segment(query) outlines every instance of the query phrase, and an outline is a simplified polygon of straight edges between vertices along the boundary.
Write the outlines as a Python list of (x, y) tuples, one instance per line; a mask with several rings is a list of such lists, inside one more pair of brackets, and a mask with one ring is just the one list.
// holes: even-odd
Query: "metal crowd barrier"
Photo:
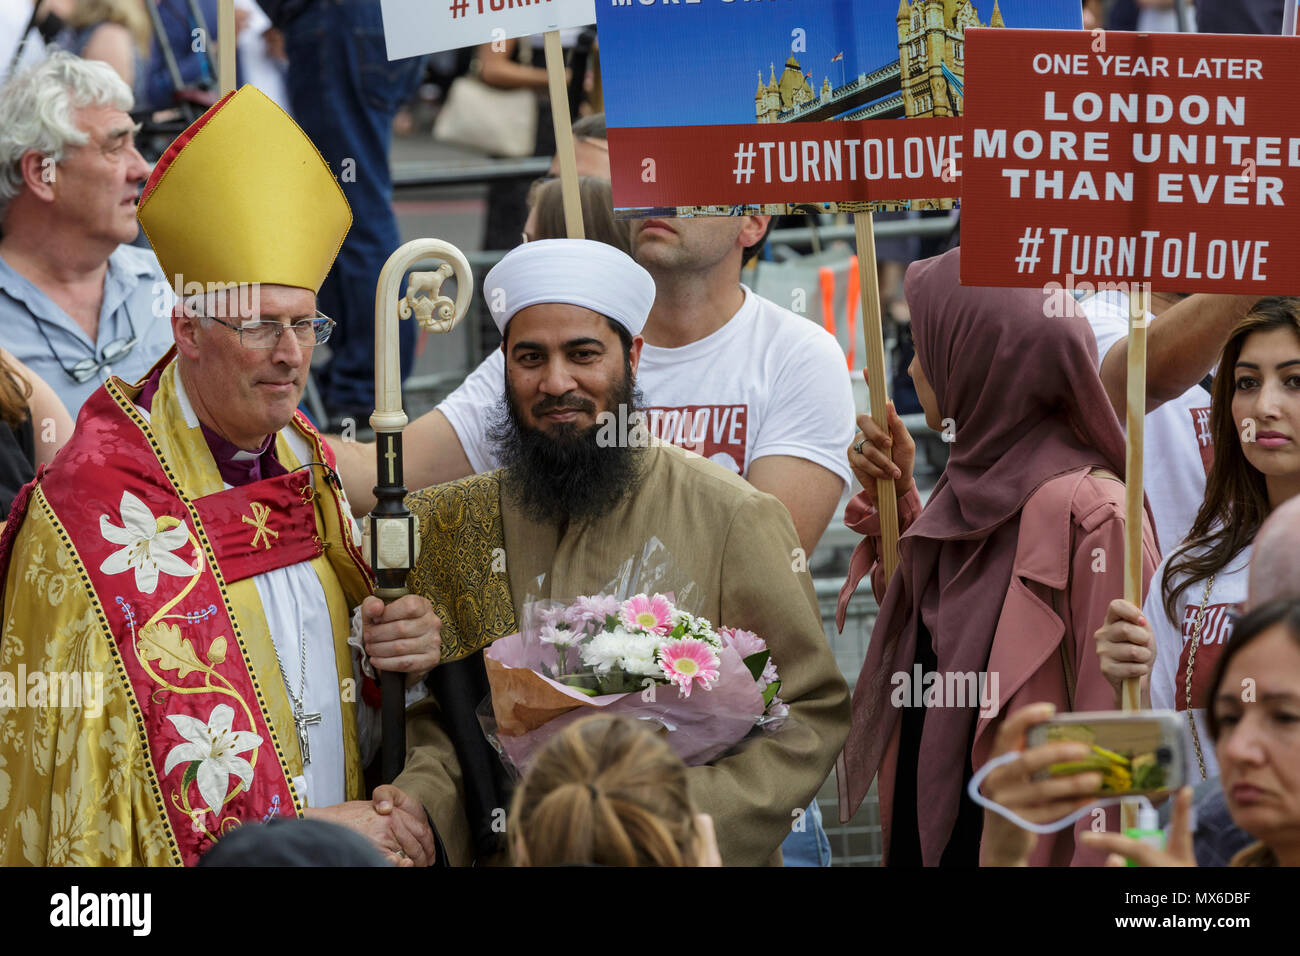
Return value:
[[(927, 237), (943, 237), (953, 233), (955, 223), (947, 217), (921, 217), (913, 219), (873, 220), (873, 233), (877, 239), (899, 238), (912, 236)], [(769, 243), (796, 246), (808, 246), (818, 239), (822, 241), (844, 240), (851, 241), (855, 240), (855, 228), (851, 223), (844, 225), (826, 225), (815, 228), (805, 227), (774, 230), (769, 234)]]
[[(852, 691), (862, 666), (878, 609), (869, 580), (862, 581), (848, 606), (844, 631), (840, 634), (835, 627), (835, 609), (843, 577), (815, 578), (814, 584), (825, 632), (839, 669)], [(823, 824), (832, 847), (832, 866), (880, 866), (882, 853), (879, 805), (874, 785), (860, 807), (849, 822), (841, 824), (839, 820), (838, 795), (835, 775), (833, 771), (816, 795), (823, 815)]]

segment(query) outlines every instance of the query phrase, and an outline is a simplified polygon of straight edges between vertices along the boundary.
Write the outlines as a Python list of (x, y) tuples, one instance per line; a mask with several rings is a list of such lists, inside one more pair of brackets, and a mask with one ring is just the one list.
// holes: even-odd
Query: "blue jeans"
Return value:
[[(378, 276), (387, 257), (399, 246), (400, 237), (393, 209), (389, 154), (392, 121), (399, 107), (414, 94), (422, 74), (423, 57), (387, 60), (379, 0), (318, 0), (285, 27), (286, 50), (290, 61), (288, 85), (296, 120), (317, 147), (338, 179), (353, 214), (352, 226), (317, 296), (319, 310), (339, 322), (330, 340), (331, 359), (318, 378), (323, 400), (332, 409), (370, 409), (374, 403), (374, 300)], [(413, 321), (400, 322), (402, 378), (411, 371), (417, 330)]]
[(815, 798), (802, 816), (803, 830), (792, 830), (783, 842), (781, 847), (784, 865), (788, 867), (827, 867), (831, 865), (831, 847), (823, 826), (822, 814)]

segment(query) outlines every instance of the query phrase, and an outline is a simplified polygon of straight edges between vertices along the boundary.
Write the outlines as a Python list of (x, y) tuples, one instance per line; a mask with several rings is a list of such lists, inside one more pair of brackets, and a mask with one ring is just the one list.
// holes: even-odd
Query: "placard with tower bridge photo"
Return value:
[(1077, 0), (691, 0), (684, 3), (640, 0), (596, 0), (615, 207), (621, 216), (728, 215), (951, 208), (960, 194), (961, 139), (965, 67), (964, 32), (968, 26), (1081, 30), (1081, 8)]

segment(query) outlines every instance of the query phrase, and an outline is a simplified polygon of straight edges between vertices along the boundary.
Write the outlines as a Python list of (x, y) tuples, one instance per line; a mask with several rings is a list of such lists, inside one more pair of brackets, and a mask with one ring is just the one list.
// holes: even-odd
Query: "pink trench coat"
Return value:
[[(1045, 482), (1028, 499), (1022, 511), (1012, 577), (993, 640), (987, 671), (999, 675), (997, 715), (978, 719), (972, 750), (972, 765), (977, 769), (990, 759), (997, 732), (1006, 715), (1034, 702), (1053, 702), (1060, 711), (1112, 710), (1115, 705), (1115, 693), (1100, 671), (1093, 634), (1102, 626), (1110, 600), (1123, 596), (1125, 486), (1120, 481), (1082, 468)], [(886, 584), (882, 565), (878, 562), (879, 514), (860, 495), (850, 502), (845, 524), (864, 536), (852, 556), (848, 579), (838, 601), (837, 619), (842, 627), (845, 610), (858, 581), (869, 572), (877, 601), (883, 598)], [(1074, 835), (1093, 825), (1089, 814), (1069, 830), (1038, 838), (1031, 865), (1102, 865), (1103, 855), (1075, 845)], [(877, 776), (884, 855), (888, 857), (901, 723), (896, 723)], [(1143, 529), (1143, 598), (1161, 557), (1148, 516)], [(900, 533), (907, 529), (923, 508), (915, 488), (899, 501)], [(1075, 687), (1071, 707), (1063, 649), (1072, 662)], [(1118, 830), (1118, 814), (1112, 807), (1106, 811), (1107, 830)], [(923, 832), (928, 824), (923, 805), (917, 811)], [(851, 734), (873, 732), (854, 723)]]

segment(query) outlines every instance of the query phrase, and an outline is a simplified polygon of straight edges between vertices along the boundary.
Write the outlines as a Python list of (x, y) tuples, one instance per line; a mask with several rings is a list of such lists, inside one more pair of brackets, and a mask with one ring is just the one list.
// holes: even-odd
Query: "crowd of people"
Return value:
[[(139, 64), (93, 21), (72, 21), (79, 46), (21, 67), (0, 89), (0, 541), (0, 864), (694, 866), (826, 863), (828, 851), (816, 794), (835, 768), (844, 819), (876, 788), (887, 865), (1292, 865), (1300, 851), (1300, 298), (1151, 294), (1140, 605), (1124, 601), (1127, 297), (961, 286), (960, 247), (909, 266), (902, 289), (915, 352), (908, 373), (928, 427), (944, 433), (951, 454), (934, 488), (917, 487), (914, 439), (891, 405), (884, 425), (856, 412), (845, 355), (833, 335), (741, 283), (772, 228), (768, 216), (621, 220), (614, 215), (602, 117), (576, 123), (586, 241), (566, 239), (561, 182), (550, 176), (514, 201), (524, 240), (481, 279), (498, 345), (446, 400), (405, 427), (403, 467), (420, 547), (404, 598), (380, 602), (357, 520), (374, 507), (378, 446), (316, 429), (299, 411), (315, 345), (331, 344), (327, 406), (343, 415), (368, 415), (374, 364), (369, 289), (397, 238), (387, 171), (392, 118), (419, 78), (418, 64), (385, 64), (381, 82), (348, 37), (380, 35), (377, 5), (288, 3), (263, 5), (287, 44), (293, 118), (251, 85), (211, 106), (154, 165), (135, 146)], [(595, 593), (650, 540), (667, 549), (698, 593), (693, 615), (761, 635), (779, 668), (787, 723), (701, 765), (687, 765), (643, 721), (593, 717), (558, 731), (516, 781), (483, 731), (479, 712), (493, 693), (483, 652), (521, 628), (526, 600)], [(968, 784), (992, 760), (983, 798), (1033, 824), (1055, 823), (1098, 800), (1099, 774), (1042, 775), (1080, 755), (1078, 743), (1027, 744), (1032, 728), (1060, 713), (1116, 710), (1135, 679), (1143, 707), (1176, 712), (1185, 723), (1189, 787), (1163, 801), (1172, 822), (1165, 850), (1123, 836), (1116, 809), (1044, 837), (969, 799)], [(843, 521), (858, 537), (836, 609), (840, 628), (855, 593), (869, 582), (880, 611), (852, 694), (827, 641), (807, 563), (850, 490)], [(404, 675), (406, 767), (390, 784), (367, 779), (380, 739), (378, 676)], [(980, 706), (899, 703), (898, 674), (981, 674)], [(900, 526), (897, 568), (887, 575), (877, 489), (892, 480)], [(340, 102), (360, 75), (370, 106), (339, 127), (317, 96), (327, 78)], [(599, 423), (620, 409), (640, 412), (653, 440), (603, 442)], [(482, 69), (525, 83), (513, 46)], [(43, 675), (39, 702), (14, 674)], [(345, 156), (365, 168), (353, 178), (338, 176)]]

